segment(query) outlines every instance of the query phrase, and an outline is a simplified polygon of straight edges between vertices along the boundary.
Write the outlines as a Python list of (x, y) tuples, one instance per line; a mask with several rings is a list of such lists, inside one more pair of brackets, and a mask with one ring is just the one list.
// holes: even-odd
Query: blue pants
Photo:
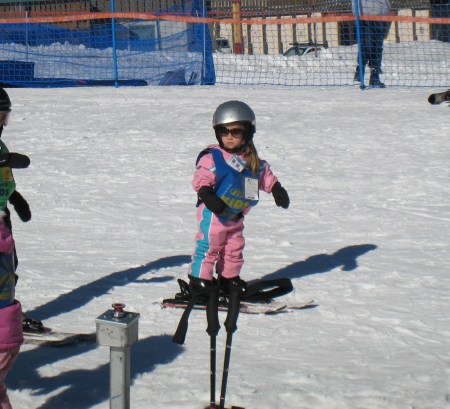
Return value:
[[(361, 44), (360, 49), (363, 69), (367, 64), (378, 74), (380, 71), (382, 58), (384, 37), (387, 26), (388, 23), (381, 21), (372, 21), (360, 20), (360, 28)], [(358, 61), (359, 63), (359, 56)]]

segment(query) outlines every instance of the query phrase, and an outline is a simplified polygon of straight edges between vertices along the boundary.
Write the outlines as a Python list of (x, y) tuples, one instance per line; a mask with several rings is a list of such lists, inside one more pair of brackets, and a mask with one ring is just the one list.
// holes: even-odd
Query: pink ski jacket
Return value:
[[(192, 186), (197, 193), (202, 186), (210, 186), (215, 189), (216, 174), (215, 176), (215, 164), (211, 153), (207, 153), (206, 155), (202, 156), (197, 165), (192, 182)], [(264, 170), (260, 174), (258, 185), (259, 190), (270, 193), (274, 184), (277, 182), (277, 178), (272, 172), (269, 164), (265, 162)], [(211, 148), (220, 149), (225, 161), (227, 161), (233, 154), (230, 153), (220, 148), (219, 145), (212, 145)], [(245, 209), (241, 212), (245, 215), (252, 209), (249, 207)], [(240, 156), (242, 160), (244, 158)]]
[(23, 343), (22, 311), (21, 304), (16, 300), (12, 305), (0, 309), (0, 350), (10, 349), (18, 347)]

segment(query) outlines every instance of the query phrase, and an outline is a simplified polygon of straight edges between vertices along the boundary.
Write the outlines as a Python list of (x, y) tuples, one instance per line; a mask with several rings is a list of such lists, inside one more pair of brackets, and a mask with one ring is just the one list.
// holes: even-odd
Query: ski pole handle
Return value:
[(206, 312), (208, 326), (206, 332), (211, 336), (217, 336), (220, 329), (219, 317), (218, 316), (219, 293), (218, 286), (208, 288), (208, 298)]
[(228, 311), (225, 323), (224, 323), (227, 333), (234, 333), (237, 329), (237, 320), (239, 315), (240, 307), (240, 303), (241, 287), (237, 286), (230, 286), (229, 303)]
[(195, 302), (195, 298), (193, 297), (190, 301), (183, 313), (176, 331), (173, 337), (173, 342), (180, 345), (184, 344), (188, 327), (188, 322), (189, 316), (194, 307)]

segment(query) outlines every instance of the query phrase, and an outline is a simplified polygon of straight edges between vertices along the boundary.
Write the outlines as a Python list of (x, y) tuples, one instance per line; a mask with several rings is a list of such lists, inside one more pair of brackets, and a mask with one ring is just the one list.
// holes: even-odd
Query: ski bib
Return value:
[[(4, 167), (0, 167), (0, 210), (5, 210), (9, 198), (14, 191), (16, 187), (11, 167), (6, 166)], [(9, 151), (5, 144), (0, 139), (0, 153), (9, 153)]]
[(257, 176), (253, 175), (251, 171), (247, 166), (245, 161), (235, 154), (226, 162), (220, 150), (212, 148), (208, 151), (212, 154), (215, 166), (216, 178), (215, 192), (227, 205), (225, 211), (218, 217), (220, 221), (225, 222), (231, 219), (248, 207), (253, 207), (259, 202), (259, 171)]
[(8, 307), (14, 302), (15, 294), (14, 258), (12, 253), (7, 254), (5, 253), (0, 253), (0, 308)]

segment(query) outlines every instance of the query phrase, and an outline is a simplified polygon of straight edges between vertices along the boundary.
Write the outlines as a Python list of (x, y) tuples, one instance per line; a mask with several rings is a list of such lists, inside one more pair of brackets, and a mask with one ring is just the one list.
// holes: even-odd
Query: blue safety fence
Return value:
[[(144, 0), (98, 0), (57, 3), (53, 0), (12, 1), (0, 3), (0, 83), (7, 86), (46, 87), (105, 85), (201, 85), (224, 84), (308, 86), (389, 86), (412, 87), (419, 86), (448, 87), (450, 80), (450, 4), (444, 0), (414, 1), (360, 0), (355, 5), (351, 1), (305, 0), (273, 0), (269, 2), (254, 0), (197, 0), (182, 2), (175, 0), (154, 1)], [(371, 11), (369, 4), (377, 7)]]
[(215, 84), (215, 78), (210, 35), (206, 24), (199, 22), (183, 21), (176, 18), (197, 16), (202, 10), (202, 4), (195, 1), (188, 5), (183, 5), (184, 11), (177, 6), (155, 13), (147, 13), (143, 19), (136, 18), (137, 13), (122, 13), (116, 18), (116, 12), (82, 12), (83, 3), (76, 3), (70, 7), (71, 11), (57, 12), (44, 9), (18, 18), (12, 13), (1, 15), (0, 22), (0, 82), (7, 86), (44, 87), (51, 87), (97, 85), (130, 85)]

